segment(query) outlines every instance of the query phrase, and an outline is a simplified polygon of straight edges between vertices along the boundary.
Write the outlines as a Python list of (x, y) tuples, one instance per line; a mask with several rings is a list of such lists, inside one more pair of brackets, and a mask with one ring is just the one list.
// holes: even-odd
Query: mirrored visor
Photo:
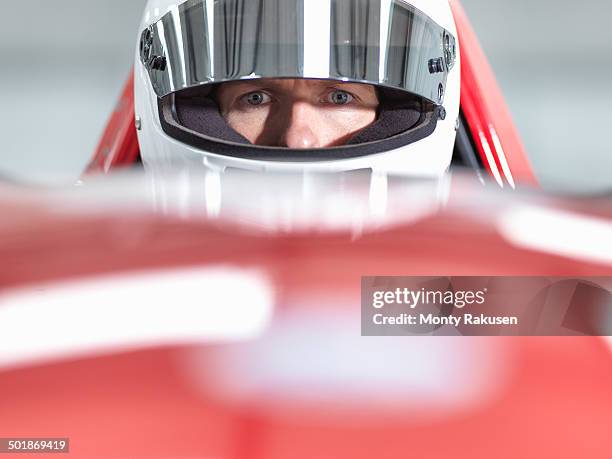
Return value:
[(401, 90), (420, 96), (436, 104), (442, 104), (448, 75), (454, 65), (456, 53), (456, 40), (451, 34), (414, 7), (400, 0), (189, 0), (169, 10), (159, 21), (142, 32), (140, 47), (141, 59), (149, 74), (155, 92), (160, 97), (185, 89), (207, 84), (257, 78), (305, 78), (328, 79), (374, 84)]

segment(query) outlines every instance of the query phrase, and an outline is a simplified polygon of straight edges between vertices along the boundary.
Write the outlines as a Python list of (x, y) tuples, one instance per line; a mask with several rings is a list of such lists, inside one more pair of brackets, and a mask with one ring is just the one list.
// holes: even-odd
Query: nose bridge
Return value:
[(316, 110), (308, 100), (300, 98), (296, 98), (293, 102), (291, 106), (291, 116), (289, 125), (302, 126), (308, 126), (309, 117), (316, 116)]
[(297, 99), (293, 101), (287, 122), (286, 130), (284, 136), (284, 142), (288, 148), (311, 148), (319, 146), (319, 140), (316, 134), (316, 128), (318, 116), (317, 111), (307, 100)]

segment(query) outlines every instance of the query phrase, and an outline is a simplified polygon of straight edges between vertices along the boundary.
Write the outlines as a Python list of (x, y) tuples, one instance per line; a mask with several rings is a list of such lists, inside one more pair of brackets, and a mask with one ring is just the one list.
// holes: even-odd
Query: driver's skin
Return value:
[(258, 145), (287, 147), (293, 149), (320, 148), (343, 145), (357, 133), (376, 121), (379, 102), (376, 89), (372, 85), (309, 79), (263, 79), (258, 80), (223, 83), (216, 90), (215, 97), (219, 105), (221, 113), (230, 126), (253, 144)]

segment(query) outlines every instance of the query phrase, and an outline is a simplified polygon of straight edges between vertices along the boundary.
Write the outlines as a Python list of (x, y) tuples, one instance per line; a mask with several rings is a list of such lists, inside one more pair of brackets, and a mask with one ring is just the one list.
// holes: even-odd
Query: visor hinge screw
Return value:
[(446, 119), (447, 113), (444, 107), (442, 106), (439, 107), (438, 115), (439, 119), (443, 121)]
[(135, 126), (138, 131), (140, 131), (142, 128), (142, 120), (138, 115), (135, 119)]

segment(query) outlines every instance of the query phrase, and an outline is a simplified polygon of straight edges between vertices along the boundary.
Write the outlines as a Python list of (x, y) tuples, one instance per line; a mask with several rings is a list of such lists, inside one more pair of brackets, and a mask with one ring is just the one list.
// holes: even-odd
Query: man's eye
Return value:
[(258, 106), (270, 102), (271, 98), (266, 93), (257, 91), (259, 92), (253, 92), (246, 95), (242, 97), (243, 102), (252, 106)]
[(336, 105), (345, 105), (353, 101), (354, 99), (352, 95), (344, 91), (337, 90), (330, 93), (328, 97), (328, 101)]

